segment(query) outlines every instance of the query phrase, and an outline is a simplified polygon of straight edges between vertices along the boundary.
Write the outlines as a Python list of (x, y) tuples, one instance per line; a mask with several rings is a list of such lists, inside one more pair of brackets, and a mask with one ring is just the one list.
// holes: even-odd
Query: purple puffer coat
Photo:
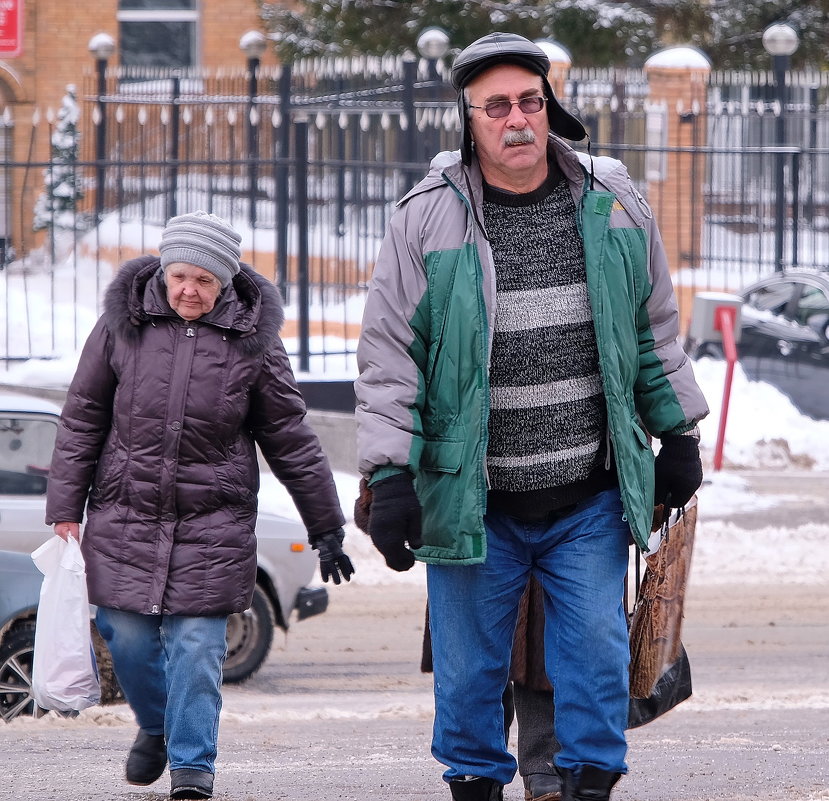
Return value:
[(46, 523), (81, 521), (85, 505), (87, 518), (81, 545), (87, 566), (90, 603), (145, 614), (220, 615), (246, 610), (252, 601), (256, 568), (255, 528), (259, 479), (255, 442), (260, 447), (273, 472), (289, 491), (310, 535), (338, 529), (344, 522), (331, 471), (318, 439), (305, 420), (305, 408), (278, 332), (284, 317), (277, 289), (245, 264), (210, 312), (192, 323), (182, 320), (168, 305), (157, 258), (147, 256), (125, 263), (107, 290), (104, 313), (87, 340), (62, 413), (48, 484)]

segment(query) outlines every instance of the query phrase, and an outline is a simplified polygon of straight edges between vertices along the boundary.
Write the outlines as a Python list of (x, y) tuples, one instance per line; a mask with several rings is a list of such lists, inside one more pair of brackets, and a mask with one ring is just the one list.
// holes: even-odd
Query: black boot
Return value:
[(130, 784), (144, 786), (154, 783), (164, 772), (167, 762), (167, 753), (164, 735), (150, 735), (140, 729), (129, 753), (126, 764), (126, 781)]
[(562, 784), (560, 776), (556, 773), (551, 774), (547, 773), (532, 773), (524, 777), (525, 795), (525, 801), (560, 801)]
[(449, 783), (453, 801), (503, 801), (503, 786), (491, 779), (477, 777), (472, 779), (451, 781)]
[(591, 765), (584, 765), (578, 778), (571, 770), (558, 769), (562, 777), (563, 784), (561, 801), (609, 801), (611, 790), (620, 777), (620, 773), (605, 771)]
[(212, 773), (194, 769), (185, 768), (171, 771), (171, 786), (170, 799), (212, 799), (214, 777)]

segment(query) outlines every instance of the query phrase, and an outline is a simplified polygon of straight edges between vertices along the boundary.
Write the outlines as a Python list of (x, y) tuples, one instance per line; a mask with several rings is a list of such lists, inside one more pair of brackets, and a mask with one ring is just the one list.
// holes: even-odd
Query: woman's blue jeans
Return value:
[(226, 617), (196, 617), (172, 615), (145, 615), (98, 606), (96, 624), (112, 655), (115, 674), (140, 728), (150, 735), (165, 734), (170, 770), (188, 768), (214, 773), (221, 702), (222, 667), (226, 653)]
[(555, 693), (555, 732), (562, 748), (555, 757), (556, 766), (578, 772), (586, 763), (611, 772), (627, 773), (625, 732), (629, 699), (629, 643), (623, 597), (630, 530), (623, 513), (619, 489), (610, 489), (584, 501), (564, 517), (541, 523), (525, 523), (496, 512), (486, 514), (487, 556), (484, 564), (468, 566), (427, 565), (428, 597), (434, 666), (435, 714), (432, 754), (447, 767), (446, 782), (467, 775), (490, 778), (503, 785), (512, 782), (517, 762), (505, 748), (502, 695), (508, 679), (511, 651), (519, 603), (531, 571), (539, 578), (545, 594), (545, 665)]

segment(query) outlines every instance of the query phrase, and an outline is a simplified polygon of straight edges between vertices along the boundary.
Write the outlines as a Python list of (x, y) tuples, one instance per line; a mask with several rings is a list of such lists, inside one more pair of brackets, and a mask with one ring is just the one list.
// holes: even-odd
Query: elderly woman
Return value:
[(158, 780), (169, 761), (172, 799), (195, 799), (212, 797), (227, 616), (250, 607), (255, 584), (257, 496), (259, 477), (255, 443), (292, 497), (320, 559), (323, 579), (349, 580), (354, 568), (341, 548), (344, 521), (331, 472), (317, 438), (305, 420), (305, 408), (278, 332), (283, 316), (279, 295), (273, 285), (240, 261), (240, 235), (224, 220), (201, 211), (171, 218), (162, 234), (159, 259), (150, 255), (123, 264), (106, 293), (105, 310), (86, 343), (64, 407), (51, 468), (46, 517), (60, 537), (78, 537), (85, 507), (87, 516), (82, 543), (87, 568), (90, 602), (98, 605), (97, 624), (112, 653), (116, 675), (140, 727), (126, 764), (126, 782), (144, 786)]

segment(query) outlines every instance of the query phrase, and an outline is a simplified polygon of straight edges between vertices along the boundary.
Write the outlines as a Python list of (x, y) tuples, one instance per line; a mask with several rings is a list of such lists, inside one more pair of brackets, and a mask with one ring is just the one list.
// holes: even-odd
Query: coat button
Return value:
[(180, 430), (182, 424), (178, 421), (174, 421), (171, 425), (172, 430), (176, 431)]

